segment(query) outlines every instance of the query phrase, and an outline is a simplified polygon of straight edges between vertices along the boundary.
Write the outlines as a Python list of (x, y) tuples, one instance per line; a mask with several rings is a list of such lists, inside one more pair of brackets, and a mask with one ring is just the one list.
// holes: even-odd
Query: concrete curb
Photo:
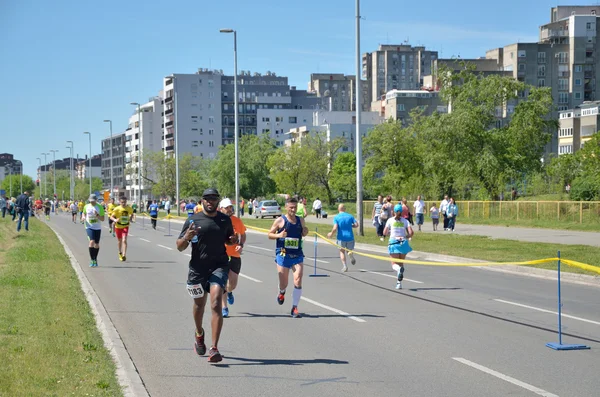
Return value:
[(94, 290), (78, 262), (70, 249), (58, 232), (49, 225), (48, 225), (55, 234), (65, 250), (71, 264), (79, 279), (83, 293), (84, 293), (96, 320), (96, 325), (102, 336), (105, 346), (109, 351), (112, 358), (116, 366), (116, 374), (124, 396), (129, 397), (145, 397), (149, 395), (136, 367), (111, 319), (97, 294)]

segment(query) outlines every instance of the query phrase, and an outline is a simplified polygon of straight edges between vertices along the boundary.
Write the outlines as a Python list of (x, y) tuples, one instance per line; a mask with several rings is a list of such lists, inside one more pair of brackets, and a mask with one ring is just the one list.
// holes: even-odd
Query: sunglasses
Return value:
[(208, 201), (218, 201), (219, 199), (219, 197), (217, 196), (207, 196), (202, 198), (205, 200)]

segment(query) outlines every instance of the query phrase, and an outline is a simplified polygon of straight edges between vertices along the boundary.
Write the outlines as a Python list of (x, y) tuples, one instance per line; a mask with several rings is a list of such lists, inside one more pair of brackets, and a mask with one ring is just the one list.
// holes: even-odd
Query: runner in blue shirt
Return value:
[[(342, 272), (347, 272), (348, 268), (346, 262), (346, 252), (354, 250), (355, 244), (353, 229), (358, 227), (359, 225), (355, 218), (350, 214), (346, 213), (345, 204), (340, 204), (338, 207), (339, 214), (335, 216), (333, 221), (334, 225), (331, 232), (327, 235), (330, 239), (333, 233), (337, 231), (337, 244), (340, 248), (340, 258), (343, 265)], [(352, 252), (348, 252), (352, 265), (355, 265), (356, 261)]]
[(190, 200), (190, 201), (185, 207), (186, 213), (187, 211), (188, 218), (191, 218), (194, 214), (194, 210), (196, 206), (196, 204), (194, 200)]
[(152, 227), (155, 231), (156, 229), (157, 220), (158, 214), (158, 209), (159, 207), (156, 200), (155, 199), (149, 207), (149, 214), (151, 218), (151, 221)]

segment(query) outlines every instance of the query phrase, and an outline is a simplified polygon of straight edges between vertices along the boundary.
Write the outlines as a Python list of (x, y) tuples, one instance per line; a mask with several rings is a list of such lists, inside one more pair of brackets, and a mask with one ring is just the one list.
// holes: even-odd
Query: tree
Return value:
[(351, 152), (339, 154), (335, 159), (331, 172), (331, 184), (334, 191), (341, 193), (347, 199), (356, 192), (356, 156)]
[(311, 159), (306, 155), (307, 149), (298, 144), (294, 144), (290, 146), (285, 146), (280, 148), (268, 158), (267, 163), (270, 177), (273, 179), (279, 192), (285, 192), (289, 194), (306, 194), (309, 189), (314, 188), (314, 180), (310, 172), (311, 168), (310, 163)]
[[(2, 190), (6, 190), (6, 195), (9, 196), (12, 189), (12, 196), (16, 197), (20, 194), (26, 191), (33, 193), (36, 185), (32, 178), (27, 175), (22, 175), (22, 181), (23, 191), (21, 191), (21, 174), (17, 175), (13, 174), (12, 177), (8, 174), (2, 182)], [(10, 184), (12, 180), (12, 185)]]
[(302, 139), (301, 144), (303, 152), (307, 159), (308, 171), (314, 179), (314, 183), (317, 188), (324, 190), (329, 204), (334, 204), (335, 198), (331, 186), (331, 169), (338, 153), (345, 145), (345, 140), (341, 138), (330, 140), (326, 137), (324, 133), (310, 134)]

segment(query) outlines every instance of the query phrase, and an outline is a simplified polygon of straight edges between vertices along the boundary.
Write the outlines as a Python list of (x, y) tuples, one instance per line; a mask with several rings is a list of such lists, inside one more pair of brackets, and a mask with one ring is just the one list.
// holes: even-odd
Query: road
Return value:
[[(53, 216), (50, 224), (66, 241), (103, 303), (136, 365), (150, 396), (269, 396), (292, 395), (315, 396), (576, 396), (586, 397), (597, 395), (600, 385), (597, 373), (600, 360), (600, 288), (563, 283), (563, 323), (563, 343), (586, 343), (592, 350), (559, 352), (545, 347), (546, 342), (557, 341), (556, 283), (547, 280), (470, 268), (450, 268), (407, 266), (404, 289), (396, 292), (394, 277), (388, 262), (362, 258), (346, 273), (342, 273), (336, 250), (325, 245), (318, 245), (317, 272), (330, 277), (307, 277), (314, 270), (307, 267), (300, 310), (305, 315), (300, 320), (289, 317), (291, 293), (283, 306), (276, 305), (277, 279), (273, 256), (273, 243), (262, 234), (250, 233), (244, 250), (242, 272), (230, 318), (225, 320), (220, 349), (225, 358), (221, 364), (211, 365), (193, 352), (193, 324), (190, 299), (185, 288), (189, 250), (180, 254), (175, 247), (175, 236), (167, 237), (163, 228), (155, 231), (139, 223), (132, 225), (127, 262), (118, 262), (116, 242), (104, 228), (97, 268), (88, 268), (87, 238), (82, 225), (71, 223), (67, 215)], [(306, 243), (307, 264), (313, 265), (313, 243)], [(174, 235), (179, 226), (172, 222)]]

